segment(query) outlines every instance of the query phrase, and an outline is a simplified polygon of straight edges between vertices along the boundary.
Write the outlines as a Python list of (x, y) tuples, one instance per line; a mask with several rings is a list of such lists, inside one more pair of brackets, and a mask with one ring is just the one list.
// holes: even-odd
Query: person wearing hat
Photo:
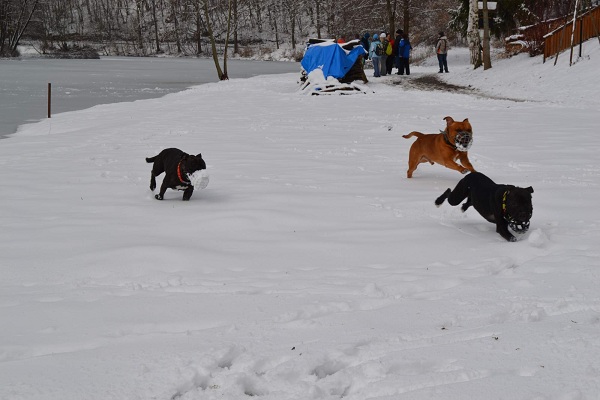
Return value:
[(399, 54), (398, 49), (399, 44), (403, 37), (404, 33), (402, 29), (395, 30), (397, 35), (395, 39), (395, 44), (393, 52), (394, 53), (394, 57), (395, 65), (398, 69), (397, 75), (398, 74), (400, 74), (400, 59), (401, 55)]
[(379, 36), (383, 49), (383, 53), (380, 58), (380, 72), (382, 76), (386, 76), (387, 74), (387, 61), (388, 55), (386, 54), (386, 50), (388, 46), (389, 42), (389, 41), (385, 32), (382, 32)]
[(378, 34), (374, 34), (370, 45), (369, 52), (369, 58), (372, 60), (374, 69), (374, 77), (380, 77), (380, 60), (381, 56), (377, 54), (376, 50), (378, 46), (381, 46), (381, 42), (380, 42)]
[(439, 66), (439, 74), (444, 72), (448, 73), (447, 56), (448, 45), (447, 44), (447, 38), (444, 34), (444, 32), (440, 31), (438, 40), (436, 46), (436, 50)]
[(400, 57), (398, 74), (402, 76), (405, 72), (407, 76), (410, 75), (410, 58), (412, 47), (407, 34), (404, 34), (398, 46), (398, 52)]

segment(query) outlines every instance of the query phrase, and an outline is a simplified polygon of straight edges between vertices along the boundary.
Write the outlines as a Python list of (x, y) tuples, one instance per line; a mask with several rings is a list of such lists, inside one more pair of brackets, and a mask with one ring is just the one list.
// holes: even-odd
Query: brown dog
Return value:
[[(413, 173), (417, 168), (419, 163), (428, 162), (433, 165), (435, 163), (441, 164), (448, 168), (456, 170), (464, 174), (469, 171), (476, 172), (468, 158), (468, 149), (472, 142), (472, 128), (467, 118), (461, 122), (454, 121), (450, 116), (445, 117), (447, 125), (446, 130), (438, 134), (425, 134), (415, 131), (403, 136), (405, 139), (416, 135), (417, 139), (410, 148), (407, 174), (407, 178), (411, 178)], [(456, 160), (459, 160), (461, 164), (457, 164)]]

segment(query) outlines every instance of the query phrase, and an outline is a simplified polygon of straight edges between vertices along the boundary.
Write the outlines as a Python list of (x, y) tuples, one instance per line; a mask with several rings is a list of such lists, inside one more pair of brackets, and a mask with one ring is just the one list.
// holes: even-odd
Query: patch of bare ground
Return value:
[(394, 79), (393, 84), (395, 85), (399, 85), (407, 89), (414, 90), (439, 91), (449, 92), (469, 95), (481, 98), (500, 100), (505, 100), (517, 102), (523, 102), (526, 100), (488, 94), (470, 86), (464, 86), (456, 85), (446, 82), (435, 74), (429, 74), (412, 77), (404, 76), (401, 78)]

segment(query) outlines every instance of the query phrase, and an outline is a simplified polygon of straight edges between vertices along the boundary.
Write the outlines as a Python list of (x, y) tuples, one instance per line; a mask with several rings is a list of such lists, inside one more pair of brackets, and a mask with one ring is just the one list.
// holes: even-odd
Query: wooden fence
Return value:
[(574, 33), (573, 30), (573, 19), (571, 19), (558, 28), (544, 36), (544, 63), (547, 58), (558, 54), (558, 53), (571, 47), (571, 36), (573, 32), (573, 45), (577, 45), (593, 37), (600, 37), (600, 6), (595, 7), (577, 17)]

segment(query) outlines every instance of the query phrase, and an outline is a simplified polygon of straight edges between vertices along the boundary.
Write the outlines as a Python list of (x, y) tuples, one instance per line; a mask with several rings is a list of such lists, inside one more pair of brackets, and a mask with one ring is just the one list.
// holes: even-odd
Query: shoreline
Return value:
[[(127, 102), (163, 97), (167, 94), (179, 92), (194, 86), (218, 81), (213, 60), (208, 58), (103, 56), (99, 59), (63, 59), (25, 56), (17, 59), (0, 59), (0, 65), (4, 65), (3, 72), (7, 77), (7, 85), (0, 93), (0, 103), (7, 105), (0, 111), (0, 139), (5, 139), (18, 132), (21, 126), (41, 121), (47, 118), (47, 84), (52, 82), (51, 115), (72, 111), (83, 110), (97, 105)], [(245, 78), (258, 75), (299, 71), (298, 63), (284, 62), (264, 62), (252, 60), (229, 60), (228, 67), (233, 78)]]

